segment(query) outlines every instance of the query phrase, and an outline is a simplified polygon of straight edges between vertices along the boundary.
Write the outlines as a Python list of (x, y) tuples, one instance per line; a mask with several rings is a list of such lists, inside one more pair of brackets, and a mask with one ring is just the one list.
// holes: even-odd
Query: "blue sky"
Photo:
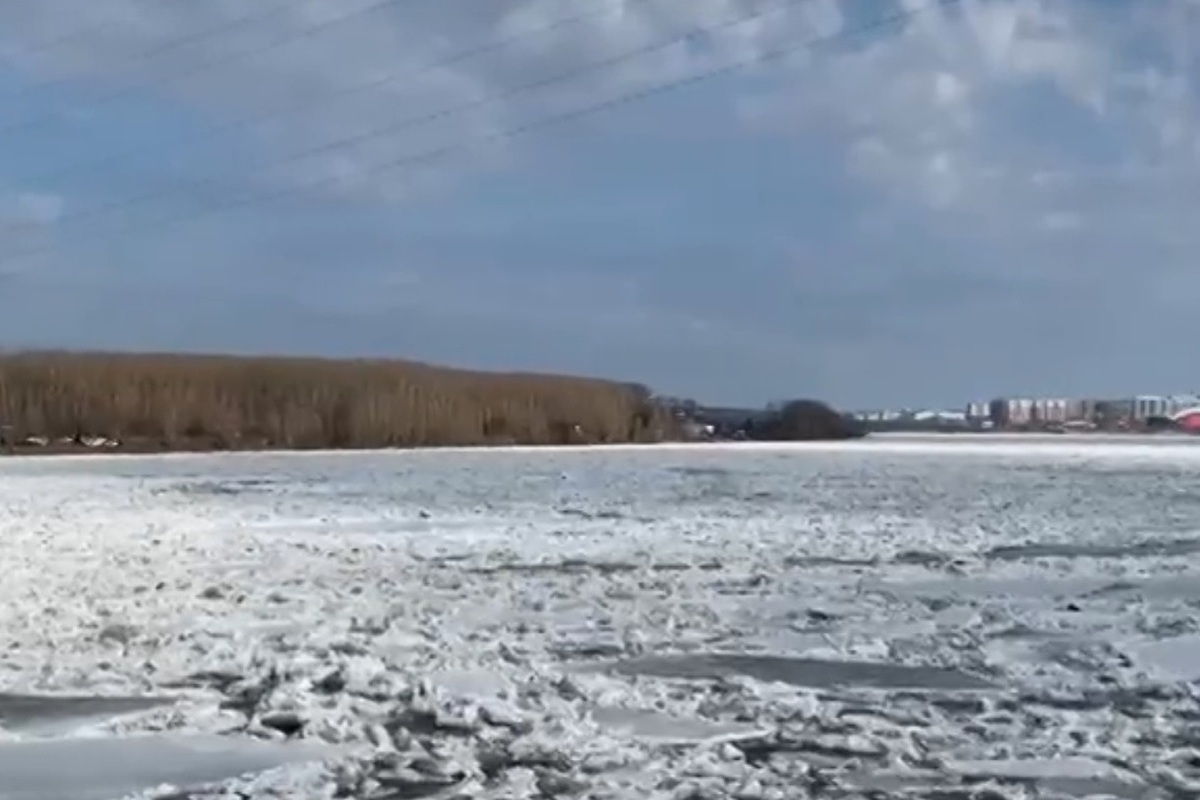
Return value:
[[(935, 8), (928, 0), (344, 0), (248, 4), (227, 0), (17, 0), (0, 8), (0, 299), (0, 341), (6, 346), (388, 355), (487, 368), (578, 372), (616, 377), (715, 402), (758, 403), (812, 395), (845, 406), (957, 404), (1007, 393), (1098, 395), (1200, 389), (1190, 344), (1200, 289), (1200, 110), (1197, 93), (1200, 4), (1191, 0), (970, 0)], [(821, 46), (555, 126), (542, 121), (822, 36)], [(905, 23), (862, 35), (853, 32), (902, 8), (915, 13)], [(604, 61), (608, 64), (531, 92), (516, 88)], [(445, 157), (389, 170), (383, 166), (448, 147)], [(449, 58), (504, 38), (512, 42), (472, 58)], [(514, 138), (493, 134), (533, 125)]]

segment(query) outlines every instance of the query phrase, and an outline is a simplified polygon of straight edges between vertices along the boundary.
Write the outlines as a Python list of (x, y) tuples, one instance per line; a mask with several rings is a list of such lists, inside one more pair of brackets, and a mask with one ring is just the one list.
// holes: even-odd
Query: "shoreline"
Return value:
[(572, 452), (629, 450), (698, 449), (724, 450), (729, 449), (784, 449), (806, 445), (827, 445), (863, 441), (868, 436), (852, 439), (773, 441), (739, 441), (735, 440), (705, 441), (670, 440), (654, 442), (579, 443), (557, 444), (498, 444), (466, 445), (462, 444), (380, 447), (302, 448), (274, 447), (212, 448), (155, 448), (67, 446), (27, 446), (6, 450), (0, 449), (0, 460), (13, 459), (132, 457), (218, 455), (240, 456), (263, 455), (316, 455), (463, 452), (512, 452), (533, 451)]
[(1094, 431), (1085, 433), (1055, 434), (1036, 432), (957, 432), (953, 434), (917, 432), (879, 432), (852, 439), (773, 441), (742, 440), (633, 442), (607, 443), (458, 445), (401, 447), (323, 448), (250, 447), (238, 448), (156, 448), (67, 446), (23, 447), (0, 451), (0, 461), (65, 460), (152, 457), (156, 458), (218, 455), (235, 457), (278, 456), (284, 457), (454, 453), (575, 452), (663, 451), (728, 452), (754, 450), (764, 452), (850, 452), (861, 449), (881, 449), (898, 453), (937, 450), (949, 453), (969, 453), (981, 447), (1001, 451), (1014, 446), (1040, 448), (1113, 445), (1123, 447), (1161, 446), (1187, 448), (1193, 444), (1200, 448), (1200, 437), (1178, 434)]

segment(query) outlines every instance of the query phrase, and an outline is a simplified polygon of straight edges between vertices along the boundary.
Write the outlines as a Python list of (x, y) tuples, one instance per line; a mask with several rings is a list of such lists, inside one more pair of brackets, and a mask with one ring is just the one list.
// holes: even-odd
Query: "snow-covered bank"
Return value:
[[(0, 594), (0, 728), (23, 747), (39, 737), (182, 734), (276, 741), (286, 762), (299, 740), (331, 747), (240, 785), (251, 796), (328, 796), (335, 786), (355, 797), (442, 792), (447, 796), (788, 797), (805, 787), (832, 795), (940, 796), (953, 787), (990, 785), (1003, 797), (1038, 788), (1067, 795), (1182, 796), (1200, 786), (1193, 729), (1200, 712), (1186, 664), (1200, 639), (1193, 610), (1200, 545), (1200, 449), (1171, 444), (927, 442), (891, 438), (837, 445), (769, 445), (0, 460)], [(111, 708), (17, 699), (45, 693), (171, 698), (172, 702), (101, 722)], [(243, 766), (208, 754), (204, 770), (186, 755), (157, 758), (149, 783), (208, 780)], [(113, 746), (173, 748), (175, 739), (142, 739)], [(86, 783), (90, 755), (65, 759)], [(0, 765), (21, 757), (14, 744), (0, 744)], [(33, 796), (0, 784), (0, 798)]]
[(45, 460), (55, 464), (116, 460), (133, 460), (148, 464), (213, 458), (223, 462), (306, 459), (346, 459), (420, 457), (438, 458), (450, 454), (521, 454), (532, 455), (587, 453), (591, 454), (688, 452), (781, 453), (842, 453), (865, 449), (871, 452), (907, 453), (920, 456), (949, 455), (1002, 455), (1029, 456), (1041, 454), (1053, 458), (1079, 454), (1099, 458), (1126, 458), (1137, 451), (1153, 457), (1200, 459), (1200, 437), (1125, 433), (1050, 434), (1001, 432), (938, 434), (897, 432), (881, 432), (856, 440), (773, 441), (673, 441), (648, 443), (456, 446), (389, 449), (341, 449), (325, 450), (251, 449), (216, 452), (173, 451), (158, 453), (120, 452), (105, 451), (3, 454), (5, 461), (25, 462)]

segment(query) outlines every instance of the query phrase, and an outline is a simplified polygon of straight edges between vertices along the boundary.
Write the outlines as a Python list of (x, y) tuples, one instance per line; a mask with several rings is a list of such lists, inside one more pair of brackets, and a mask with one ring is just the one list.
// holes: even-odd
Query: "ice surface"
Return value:
[(593, 719), (609, 730), (621, 732), (648, 741), (678, 744), (697, 744), (758, 738), (769, 735), (769, 729), (745, 723), (727, 722), (713, 722), (701, 719), (672, 716), (658, 712), (634, 709), (599, 707), (592, 712)]
[(1070, 778), (1107, 778), (1129, 782), (1131, 777), (1128, 773), (1109, 764), (1085, 758), (1062, 758), (1058, 759), (994, 760), (964, 760), (947, 762), (946, 767), (949, 772), (970, 777), (993, 777), (1036, 780), (1053, 777)]
[(844, 660), (840, 661), (770, 655), (756, 655), (724, 653), (701, 653), (682, 656), (656, 656), (637, 658), (616, 663), (613, 668), (622, 674), (689, 679), (717, 679), (742, 676), (765, 682), (778, 682), (801, 687), (818, 688), (849, 687), (883, 689), (980, 690), (996, 688), (991, 682), (964, 672), (943, 668)]
[[(19, 762), (28, 781), (60, 780), (119, 794), (146, 779), (134, 767), (208, 769), (213, 780), (278, 762), (230, 762), (221, 754), (174, 756), (162, 734), (210, 735), (236, 752), (293, 754), (295, 744), (337, 746), (329, 763), (289, 766), (221, 784), (249, 798), (407, 795), (673, 797), (771, 798), (806, 792), (851, 797), (874, 786), (885, 797), (966, 797), (974, 784), (1004, 797), (1105, 795), (1148, 798), (1200, 796), (1197, 597), (1200, 590), (1200, 442), (1177, 439), (1078, 437), (898, 437), (845, 443), (236, 455), (0, 459), (0, 691), (0, 798), (17, 796), (4, 765)], [(19, 755), (24, 747), (66, 748), (47, 760)], [(148, 753), (134, 764), (86, 748)], [(1082, 774), (1068, 766), (1084, 762), (1113, 768)], [(155, 696), (180, 697), (178, 704), (142, 704)]]
[(261, 772), (291, 763), (319, 760), (327, 753), (312, 745), (286, 745), (207, 736), (139, 736), (126, 738), (93, 738), (42, 740), (0, 744), (0, 800), (111, 800), (164, 785), (185, 788), (234, 778), (245, 773)]
[(1130, 772), (1099, 761), (1084, 758), (958, 761), (946, 764), (943, 770), (876, 770), (848, 776), (847, 784), (878, 797), (881, 792), (906, 797), (970, 797), (972, 788), (989, 787), (996, 796), (1004, 796), (1002, 787), (1011, 787), (1013, 796), (1022, 796), (1021, 789), (1029, 789), (1037, 797), (1076, 798), (1115, 798), (1122, 800), (1148, 800), (1170, 796), (1142, 782)]
[(132, 697), (68, 696), (0, 693), (0, 729), (12, 733), (41, 734), (67, 731), (85, 724), (172, 704), (175, 700), (169, 697)]
[(1163, 639), (1142, 641), (1132, 644), (1129, 648), (1130, 654), (1136, 664), (1156, 676), (1167, 680), (1188, 681), (1200, 681), (1200, 635), (1186, 635)]
[(992, 779), (1029, 785), (1044, 793), (1053, 793), (1074, 797), (1150, 798), (1154, 796), (1153, 791), (1129, 771), (1101, 761), (1077, 757), (1073, 758), (953, 761), (945, 765), (948, 772), (976, 781)]

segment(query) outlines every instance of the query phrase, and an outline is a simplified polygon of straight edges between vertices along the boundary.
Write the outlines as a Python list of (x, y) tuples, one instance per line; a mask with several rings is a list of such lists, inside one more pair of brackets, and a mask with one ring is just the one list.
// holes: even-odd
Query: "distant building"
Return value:
[(912, 419), (917, 422), (932, 422), (959, 425), (963, 425), (968, 421), (966, 416), (962, 411), (934, 410), (930, 409), (917, 411), (912, 414)]
[(1071, 422), (1094, 422), (1096, 415), (1096, 401), (1089, 399), (1072, 399), (1067, 401), (1066, 416), (1066, 421)]
[(1034, 400), (1027, 398), (1001, 398), (990, 402), (990, 418), (997, 427), (1016, 427), (1028, 425), (1036, 421)]
[(1131, 415), (1134, 420), (1141, 421), (1156, 417), (1164, 417), (1169, 415), (1169, 401), (1167, 397), (1158, 395), (1139, 395), (1133, 398)]
[(905, 412), (884, 409), (882, 410), (870, 410), (854, 412), (849, 415), (854, 419), (864, 422), (893, 422), (901, 419), (905, 416)]
[(1133, 415), (1134, 403), (1132, 399), (1096, 400), (1095, 405), (1095, 421), (1102, 427), (1118, 426), (1129, 421)]
[(1049, 398), (1040, 398), (1033, 401), (1032, 415), (1035, 421), (1042, 423), (1061, 424), (1068, 421), (1068, 403), (1067, 399)]
[(1182, 394), (1167, 396), (1166, 411), (1165, 416), (1172, 417), (1190, 409), (1196, 408), (1200, 408), (1200, 396), (1193, 394)]
[(967, 405), (965, 412), (965, 416), (968, 421), (982, 421), (991, 417), (991, 413), (990, 404), (986, 402), (972, 402)]
[(1200, 435), (1200, 407), (1196, 410), (1192, 411), (1184, 411), (1181, 416), (1176, 417), (1175, 421), (1179, 428), (1186, 432)]

